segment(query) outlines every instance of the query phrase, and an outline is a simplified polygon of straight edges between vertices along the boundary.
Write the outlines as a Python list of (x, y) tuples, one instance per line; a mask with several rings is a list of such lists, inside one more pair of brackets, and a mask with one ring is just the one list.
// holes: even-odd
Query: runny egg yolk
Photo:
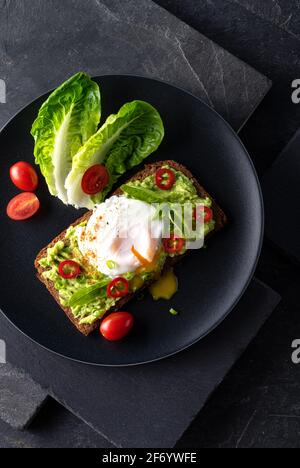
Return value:
[(149, 290), (154, 300), (163, 299), (167, 300), (171, 299), (178, 289), (178, 282), (177, 278), (174, 273), (173, 269), (170, 269), (163, 274), (157, 281), (150, 286)]
[(130, 282), (130, 286), (133, 292), (134, 292), (142, 287), (144, 283), (142, 278), (139, 276), (135, 276)]

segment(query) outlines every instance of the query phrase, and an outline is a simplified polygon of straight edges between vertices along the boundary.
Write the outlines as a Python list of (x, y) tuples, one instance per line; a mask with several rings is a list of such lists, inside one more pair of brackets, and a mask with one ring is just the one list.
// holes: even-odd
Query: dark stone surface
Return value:
[(99, 448), (109, 448), (113, 447), (111, 444), (95, 431), (53, 400), (49, 399), (48, 405), (44, 406), (34, 421), (26, 431), (17, 431), (0, 420), (0, 448)]
[(299, 207), (300, 191), (300, 160), (299, 156), (300, 144), (300, 131), (298, 131), (292, 140), (265, 175), (262, 182), (266, 211), (266, 236), (293, 259), (300, 262), (300, 238), (299, 234), (300, 228), (300, 211)]
[(18, 370), (7, 363), (8, 364), (0, 364), (0, 418), (16, 429), (23, 429), (28, 425), (41, 408), (46, 401), (48, 394), (35, 382), (27, 375), (23, 372)]
[(293, 104), (291, 100), (291, 82), (300, 76), (300, 56), (299, 51), (300, 31), (299, 27), (300, 17), (300, 9), (299, 0), (154, 0), (159, 4), (169, 10), (180, 18), (254, 67), (272, 80), (273, 86), (265, 99), (241, 133), (241, 137), (252, 157), (259, 172), (264, 172), (285, 146), (299, 127), (300, 117), (300, 105)]
[(182, 438), (178, 446), (183, 447), (246, 447), (266, 448), (273, 447), (300, 447), (298, 424), (299, 417), (300, 365), (293, 364), (291, 356), (293, 350), (291, 345), (294, 340), (300, 337), (299, 300), (300, 269), (266, 243), (262, 254), (257, 274), (279, 291), (284, 299), (263, 327), (251, 345), (211, 398), (205, 408)]
[(81, 69), (93, 75), (117, 73), (140, 74), (161, 79), (182, 87), (198, 96), (218, 111), (238, 130), (259, 103), (270, 87), (270, 81), (255, 70), (174, 17), (149, 0), (125, 0), (89, 0), (88, 9), (84, 0), (47, 0), (32, 0), (26, 3), (22, 2), (0, 0), (0, 77), (7, 82), (7, 104), (1, 107), (0, 126), (16, 111), (29, 101), (60, 83), (70, 75)]
[[(112, 444), (122, 447), (173, 447), (195, 416), (241, 354), (279, 302), (279, 296), (272, 290), (254, 280), (239, 304), (226, 320), (209, 336), (188, 350), (168, 359), (156, 363), (129, 368), (100, 368), (79, 364), (57, 356), (39, 348), (22, 335), (18, 334), (1, 314), (0, 319), (1, 333), (8, 344), (7, 353), (9, 361), (29, 371), (31, 375), (59, 401), (94, 428)], [(31, 360), (27, 362), (30, 354)]]
[[(281, 293), (283, 300), (241, 359), (218, 389), (179, 444), (184, 447), (230, 447), (241, 446), (264, 447), (272, 446), (300, 447), (298, 422), (299, 418), (299, 405), (297, 399), (299, 393), (300, 367), (291, 363), (291, 342), (300, 336), (300, 323), (299, 319), (300, 299), (299, 292), (300, 270), (269, 245), (265, 244), (257, 275)], [(241, 133), (243, 139), (253, 158), (260, 173), (266, 169), (288, 142), (298, 128), (300, 120), (300, 107), (291, 103), (291, 81), (300, 77), (299, 30), (299, 0), (251, 0), (247, 1), (209, 0), (155, 0), (187, 22), (271, 78), (274, 84), (273, 88)], [(32, 438), (42, 445), (52, 437), (52, 445), (56, 443), (52, 420), (49, 429), (45, 417), (42, 422), (38, 417), (39, 425)], [(18, 440), (19, 435), (2, 424), (0, 428), (1, 436), (10, 430), (10, 441)], [(68, 419), (68, 414), (61, 409), (61, 418)], [(85, 425), (79, 425), (77, 430), (85, 431)], [(50, 85), (54, 85), (60, 80), (56, 77)], [(276, 9), (281, 12), (273, 20)]]
[[(83, 2), (68, 1), (63, 4), (57, 1), (47, 2), (33, 1), (27, 9), (20, 2), (3, 2), (2, 28), (0, 34), (1, 46), (0, 76), (7, 81), (7, 104), (1, 106), (0, 124), (5, 122), (16, 110), (28, 101), (65, 78), (69, 74), (81, 68), (93, 74), (109, 73), (113, 72), (140, 73), (160, 78), (184, 87), (203, 99), (218, 110), (235, 128), (239, 128), (253, 111), (270, 86), (270, 82), (253, 69), (152, 3), (144, 0), (138, 4), (128, 0), (121, 5), (118, 1), (99, 1), (91, 2), (94, 15), (99, 19), (96, 27), (90, 11), (86, 12)], [(43, 20), (39, 23), (33, 20), (33, 14)], [(44, 23), (48, 18), (52, 18), (45, 30)], [(33, 43), (39, 36), (39, 48)], [(44, 397), (45, 392), (41, 391), (40, 400)], [(21, 380), (16, 371), (15, 378)], [(60, 64), (53, 68), (53, 62)], [(9, 414), (6, 407), (6, 420)], [(101, 62), (96, 58), (101, 56)]]
[[(256, 275), (264, 281), (279, 291), (283, 298), (282, 304), (268, 321), (241, 360), (210, 400), (205, 409), (181, 441), (181, 446), (220, 447), (249, 446), (256, 447), (300, 447), (297, 394), (300, 375), (300, 365), (294, 365), (291, 360), (291, 342), (300, 337), (300, 323), (299, 319), (300, 299), (299, 291), (300, 277), (299, 268), (266, 242)], [(240, 134), (249, 151), (259, 172), (263, 173), (277, 157), (299, 127), (300, 117), (300, 106), (291, 102), (291, 82), (300, 76), (299, 31), (300, 5), (298, 0), (204, 0), (200, 2), (189, 0), (155, 0), (161, 5), (167, 8), (182, 19), (270, 77), (273, 82), (273, 88)]]

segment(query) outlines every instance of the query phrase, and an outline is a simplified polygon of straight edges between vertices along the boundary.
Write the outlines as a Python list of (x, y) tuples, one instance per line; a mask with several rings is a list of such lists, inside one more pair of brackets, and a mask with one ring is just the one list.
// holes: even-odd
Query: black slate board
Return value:
[(231, 315), (210, 335), (202, 341), (188, 350), (163, 361), (147, 365), (128, 368), (100, 368), (80, 364), (57, 356), (35, 345), (20, 333), (17, 341), (15, 331), (1, 314), (0, 319), (1, 334), (10, 344), (8, 348), (8, 358), (11, 363), (17, 364), (27, 370), (45, 388), (49, 389), (52, 396), (95, 429), (112, 444), (119, 447), (171, 447), (175, 444), (221, 381), (277, 305), (280, 299), (276, 292), (255, 280)]
[[(48, 89), (55, 86), (70, 74), (82, 69), (92, 74), (119, 73), (133, 73), (160, 78), (185, 88), (212, 105), (219, 112), (237, 129), (241, 128), (268, 90), (271, 84), (269, 80), (249, 66), (148, 0), (127, 0), (123, 2), (107, 0), (99, 0), (91, 1), (88, 10), (83, 2), (68, 0), (62, 2), (33, 0), (24, 8), (21, 2), (0, 2), (0, 7), (3, 14), (0, 19), (0, 42), (6, 45), (0, 49), (0, 78), (5, 79), (7, 86), (7, 104), (0, 104), (0, 127), (4, 124), (18, 109), (34, 98)], [(28, 413), (19, 411), (17, 424), (21, 427), (28, 423)], [(20, 380), (20, 375), (15, 371), (15, 383), (11, 380), (11, 392)], [(37, 392), (40, 387), (31, 381), (32, 392)], [(8, 411), (9, 405), (7, 400), (4, 411)], [(46, 396), (42, 390), (40, 396), (41, 400)]]
[(300, 129), (293, 138), (264, 176), (262, 181), (262, 185), (265, 204), (266, 220), (266, 236), (289, 256), (300, 263), (300, 211), (299, 207), (300, 193)]
[(0, 0), (0, 44), (6, 44), (0, 50), (0, 77), (7, 82), (7, 104), (0, 107), (0, 127), (18, 109), (46, 91), (56, 86), (67, 77), (81, 69), (95, 76), (106, 74), (139, 74), (163, 80), (184, 88), (202, 99), (214, 108), (237, 130), (243, 125), (271, 87), (271, 82), (264, 76), (151, 1), (147, 0), (90, 0), (87, 5), (85, 1), (71, 0), (58, 1), (52, 0), (32, 0), (24, 6), (24, 2), (6, 2)]
[(0, 418), (8, 424), (17, 429), (22, 429), (28, 426), (37, 413), (42, 408), (48, 397), (48, 393), (44, 390), (28, 375), (7, 363), (0, 364)]

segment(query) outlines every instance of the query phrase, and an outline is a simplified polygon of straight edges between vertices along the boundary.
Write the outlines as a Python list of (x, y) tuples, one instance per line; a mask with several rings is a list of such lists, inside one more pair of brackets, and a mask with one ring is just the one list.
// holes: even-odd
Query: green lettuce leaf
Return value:
[(35, 141), (34, 153), (36, 162), (40, 167), (41, 171), (45, 178), (51, 194), (59, 197), (63, 202), (67, 204), (67, 195), (65, 187), (65, 180), (71, 168), (73, 156), (77, 153), (80, 147), (96, 132), (100, 119), (100, 93), (98, 85), (91, 80), (89, 76), (83, 73), (78, 73), (65, 82), (53, 92), (42, 106), (32, 127), (31, 133)]
[[(95, 204), (102, 202), (118, 178), (128, 170), (142, 162), (147, 157), (159, 147), (164, 135), (164, 127), (160, 116), (156, 109), (146, 102), (136, 100), (126, 104), (119, 110), (118, 114), (111, 115), (97, 133), (92, 136), (78, 152), (73, 158), (72, 169), (66, 180), (66, 185), (68, 201), (76, 207), (85, 207), (89, 209), (93, 208)], [(110, 182), (108, 187), (100, 193), (92, 197), (86, 194), (82, 191), (81, 184), (82, 178), (87, 169), (96, 164), (105, 164), (110, 176)]]

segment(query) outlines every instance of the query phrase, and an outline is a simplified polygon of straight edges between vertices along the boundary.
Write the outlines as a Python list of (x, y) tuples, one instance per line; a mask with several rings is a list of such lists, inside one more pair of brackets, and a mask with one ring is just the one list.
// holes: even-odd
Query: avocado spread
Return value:
[[(47, 249), (47, 255), (40, 260), (40, 265), (45, 269), (43, 276), (53, 282), (55, 288), (58, 292), (62, 306), (68, 307), (73, 295), (79, 291), (99, 283), (103, 284), (99, 290), (99, 295), (93, 297), (84, 304), (76, 305), (70, 307), (73, 314), (82, 324), (91, 324), (103, 316), (105, 312), (117, 304), (119, 298), (111, 298), (107, 296), (106, 291), (110, 278), (101, 273), (88, 263), (81, 253), (78, 247), (77, 234), (78, 227), (85, 227), (86, 221), (78, 226), (71, 226), (67, 231), (64, 239), (60, 240), (52, 247)], [(155, 183), (155, 176), (151, 175), (142, 180), (133, 181), (121, 187), (127, 197), (139, 199), (148, 203), (157, 202), (164, 202), (184, 204), (188, 202), (194, 205), (199, 204), (209, 207), (213, 204), (209, 198), (200, 199), (193, 182), (182, 173), (171, 168), (175, 173), (176, 181), (170, 190), (160, 190)], [(162, 250), (159, 254), (155, 266), (140, 268), (138, 273), (128, 273), (123, 275), (129, 282), (131, 293), (139, 289), (147, 282), (159, 274), (163, 267), (166, 257), (175, 255)], [(74, 279), (63, 279), (58, 272), (59, 265), (62, 261), (70, 259), (75, 261), (81, 266), (81, 274)], [(204, 236), (214, 229), (215, 221), (211, 219), (204, 227)], [(184, 254), (184, 250), (179, 253)]]

